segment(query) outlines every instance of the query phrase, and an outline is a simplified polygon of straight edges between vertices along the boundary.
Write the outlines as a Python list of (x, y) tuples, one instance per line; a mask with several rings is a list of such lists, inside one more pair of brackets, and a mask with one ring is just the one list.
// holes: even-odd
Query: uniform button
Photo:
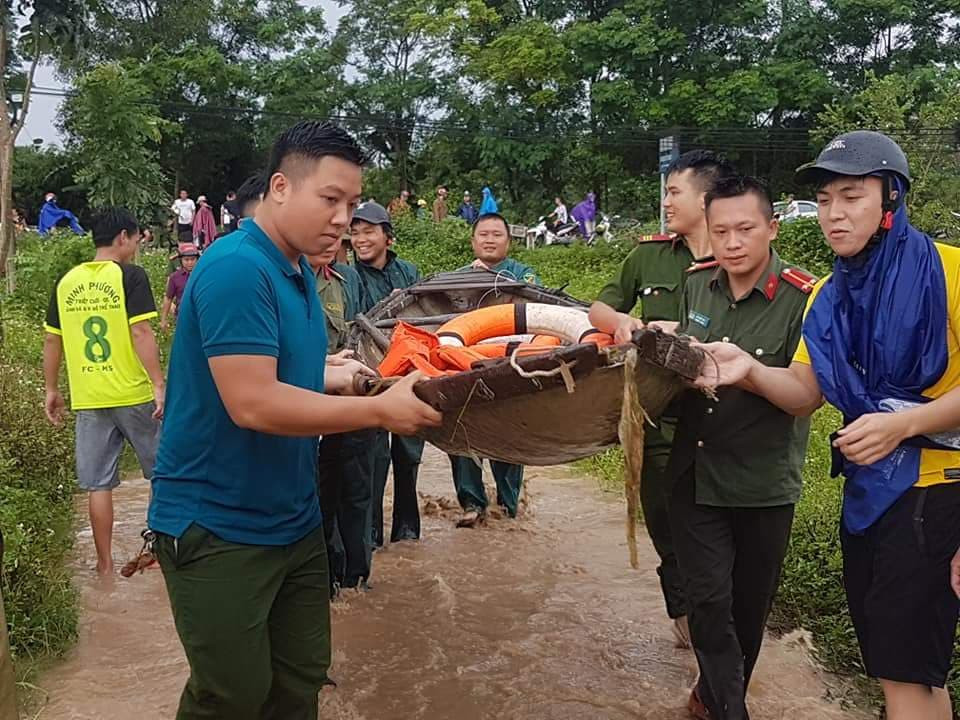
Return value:
[(643, 294), (646, 295), (650, 295), (652, 291), (653, 290), (649, 287), (648, 287), (643, 290)]
[(730, 340), (729, 336), (726, 336), (722, 337), (722, 342), (730, 342)]
[(714, 411), (712, 407), (708, 407), (706, 410), (706, 413), (709, 414), (713, 414)]
[(736, 303), (731, 303), (729, 307), (731, 308), (729, 309), (736, 309), (737, 307)]
[(697, 442), (697, 446), (700, 448), (703, 448), (704, 446), (704, 442), (701, 440)]
[(755, 352), (755, 354), (759, 357), (764, 355), (764, 350), (761, 348), (757, 348)]

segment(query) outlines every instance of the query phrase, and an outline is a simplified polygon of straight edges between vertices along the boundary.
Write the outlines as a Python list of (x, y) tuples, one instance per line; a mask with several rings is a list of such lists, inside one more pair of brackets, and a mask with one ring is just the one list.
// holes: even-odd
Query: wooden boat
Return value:
[[(443, 425), (424, 432), (421, 437), (446, 452), (530, 465), (552, 465), (588, 457), (616, 443), (623, 401), (626, 352), (637, 349), (636, 385), (639, 404), (650, 418), (656, 418), (698, 372), (704, 355), (682, 339), (652, 331), (637, 331), (631, 345), (601, 348), (593, 344), (566, 345), (535, 356), (494, 359), (475, 364), (470, 371), (420, 381), (414, 389), (419, 397), (444, 413)], [(389, 346), (390, 336), (398, 320), (432, 331), (458, 315), (478, 308), (507, 303), (548, 303), (588, 311), (588, 305), (562, 292), (521, 282), (484, 269), (437, 274), (386, 298), (354, 323), (347, 343), (369, 367), (377, 367)], [(371, 392), (389, 382), (365, 388)]]

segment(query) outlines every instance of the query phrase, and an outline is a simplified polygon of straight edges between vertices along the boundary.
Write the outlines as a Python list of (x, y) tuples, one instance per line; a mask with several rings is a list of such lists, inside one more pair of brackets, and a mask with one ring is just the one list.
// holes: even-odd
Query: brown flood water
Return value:
[[(640, 572), (629, 569), (624, 534), (623, 499), (600, 492), (595, 483), (566, 468), (528, 470), (526, 507), (520, 521), (494, 520), (479, 530), (454, 529), (456, 503), (447, 457), (427, 446), (420, 481), (424, 519), (423, 541), (389, 546), (374, 556), (373, 592), (348, 595), (333, 606), (334, 664), (331, 673), (339, 688), (320, 696), (320, 718), (346, 720), (626, 719), (683, 720), (689, 717), (683, 707), (697, 670), (692, 653), (675, 648), (660, 596), (653, 549), (641, 531)], [(89, 569), (93, 557), (92, 538), (88, 528), (80, 532), (75, 573), (84, 600), (79, 645), (37, 683), (49, 694), (41, 720), (172, 719), (188, 669), (174, 629), (160, 571), (148, 571), (131, 579), (97, 580)], [(817, 671), (800, 644), (768, 637), (749, 693), (753, 720), (864, 718), (826, 699), (839, 693), (837, 681)], [(115, 495), (117, 517), (115, 557), (122, 563), (136, 551), (147, 498), (147, 484), (128, 480)]]

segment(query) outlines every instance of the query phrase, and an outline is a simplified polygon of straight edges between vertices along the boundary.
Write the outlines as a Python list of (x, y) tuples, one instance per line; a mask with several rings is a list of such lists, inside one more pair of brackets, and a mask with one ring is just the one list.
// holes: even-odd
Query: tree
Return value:
[(175, 128), (162, 118), (155, 103), (150, 101), (148, 88), (136, 74), (118, 64), (108, 64), (100, 66), (80, 78), (76, 91), (67, 103), (65, 126), (76, 146), (76, 153), (84, 159), (76, 174), (76, 182), (87, 190), (89, 201), (96, 206), (124, 206), (143, 219), (151, 219), (158, 205), (166, 202), (167, 182), (159, 162), (159, 145), (165, 133), (172, 134)]
[(424, 18), (431, 16), (432, 8), (428, 0), (371, 0), (350, 3), (351, 9), (341, 21), (337, 31), (337, 42), (351, 50), (346, 61), (356, 76), (345, 93), (345, 110), (353, 119), (347, 121), (383, 159), (397, 167), (401, 185), (407, 187), (414, 175), (412, 156), (426, 117), (440, 108), (436, 98), (450, 78), (443, 70), (445, 62), (442, 46), (424, 25)]
[(898, 141), (908, 157), (912, 178), (911, 190), (907, 197), (913, 223), (927, 232), (950, 231), (960, 236), (960, 223), (952, 213), (960, 208), (960, 69), (945, 73), (917, 71), (909, 75), (892, 74), (882, 78), (868, 72), (865, 89), (853, 96), (830, 105), (818, 117), (814, 138), (821, 146), (836, 135), (856, 129), (872, 129), (885, 132)]
[[(16, 15), (12, 9), (12, 0), (0, 0), (0, 81), (0, 170), (0, 277), (6, 274), (7, 258), (12, 255), (14, 248), (14, 228), (11, 220), (13, 207), (12, 190), (15, 142), (23, 128), (30, 107), (33, 79), (38, 65), (42, 56), (40, 50), (41, 35), (40, 18), (35, 18), (30, 22), (27, 37), (30, 44), (31, 58), (26, 72), (22, 73), (15, 63), (10, 63), (14, 51)], [(15, 107), (11, 95), (14, 89), (21, 91), (22, 100)]]

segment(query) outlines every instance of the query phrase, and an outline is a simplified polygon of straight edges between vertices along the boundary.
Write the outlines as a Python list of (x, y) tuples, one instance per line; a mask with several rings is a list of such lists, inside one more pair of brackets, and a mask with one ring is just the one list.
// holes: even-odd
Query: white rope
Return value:
[(536, 378), (562, 376), (567, 392), (571, 394), (574, 393), (576, 386), (571, 370), (575, 363), (570, 363), (563, 360), (558, 360), (558, 367), (548, 370), (537, 370), (527, 371), (520, 367), (517, 361), (517, 356), (521, 348), (517, 347), (512, 353), (509, 361), (512, 368), (520, 377), (533, 380), (537, 384)]

